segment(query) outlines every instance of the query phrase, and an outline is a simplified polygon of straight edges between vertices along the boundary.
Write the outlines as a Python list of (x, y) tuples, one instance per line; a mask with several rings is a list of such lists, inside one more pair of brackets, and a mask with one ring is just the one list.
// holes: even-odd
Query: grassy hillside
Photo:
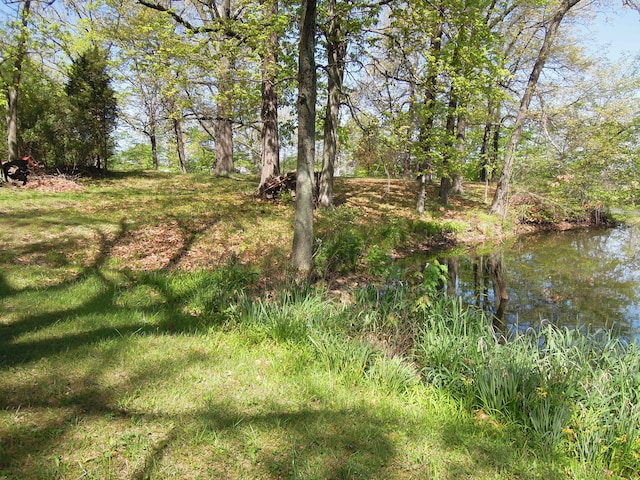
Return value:
[[(461, 376), (448, 387), (434, 367), (438, 355), (445, 359), (444, 338), (463, 338), (462, 334), (434, 337), (439, 326), (425, 327), (436, 318), (451, 326), (467, 315), (456, 311), (456, 304), (436, 298), (430, 282), (437, 280), (438, 272), (424, 273), (416, 285), (386, 293), (375, 276), (393, 270), (390, 258), (412, 248), (463, 239), (499, 236), (490, 218), (468, 206), (482, 206), (484, 191), (479, 187), (446, 211), (434, 204), (423, 219), (413, 214), (413, 183), (341, 179), (336, 186), (338, 208), (317, 214), (317, 259), (321, 280), (312, 289), (287, 288), (287, 258), (291, 243), (293, 206), (290, 201), (271, 203), (254, 199), (255, 180), (138, 173), (61, 186), (32, 183), (35, 189), (0, 187), (0, 479), (175, 479), (204, 478), (396, 479), (597, 478), (604, 473), (612, 477), (635, 471), (637, 447), (618, 441), (624, 455), (576, 455), (571, 449), (583, 444), (557, 429), (558, 439), (548, 441), (498, 409), (487, 412), (469, 387), (476, 377)], [(471, 371), (485, 353), (474, 338), (463, 346), (448, 345), (458, 367)], [(547, 398), (532, 380), (533, 396)], [(506, 378), (498, 365), (497, 378)]]

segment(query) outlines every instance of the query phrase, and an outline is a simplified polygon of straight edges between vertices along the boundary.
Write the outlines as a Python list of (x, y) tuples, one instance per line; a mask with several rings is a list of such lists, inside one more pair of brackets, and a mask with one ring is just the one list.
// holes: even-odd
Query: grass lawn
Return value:
[[(269, 303), (285, 276), (292, 234), (293, 204), (259, 202), (252, 196), (256, 180), (142, 173), (113, 175), (103, 180), (86, 182), (81, 190), (62, 192), (0, 187), (0, 480), (59, 479), (493, 479), (569, 478), (564, 462), (530, 445), (518, 429), (466, 408), (446, 393), (417, 380), (398, 387), (380, 375), (361, 375), (350, 357), (338, 365), (319, 354), (316, 335), (336, 322), (358, 322), (358, 311), (349, 317), (325, 314), (326, 303), (305, 304), (280, 313), (277, 322), (269, 323)], [(433, 226), (446, 224), (458, 234), (489, 235), (490, 224), (477, 215), (467, 217), (461, 205), (445, 211), (433, 206), (431, 215), (419, 220), (413, 213), (412, 183), (340, 180), (336, 186), (339, 209), (318, 214), (317, 233), (322, 237), (347, 228), (369, 230), (373, 242), (386, 248), (415, 246), (428, 241)], [(250, 322), (235, 309), (236, 299), (267, 313)], [(323, 287), (332, 292), (350, 279), (326, 276)]]

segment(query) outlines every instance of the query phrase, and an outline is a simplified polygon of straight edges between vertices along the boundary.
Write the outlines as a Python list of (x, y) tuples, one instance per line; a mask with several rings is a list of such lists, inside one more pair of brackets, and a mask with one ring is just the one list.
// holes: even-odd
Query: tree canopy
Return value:
[[(640, 199), (638, 184), (630, 180), (638, 169), (638, 58), (627, 58), (617, 64), (597, 60), (584, 48), (588, 43), (578, 26), (589, 22), (595, 8), (624, 7), (619, 3), (596, 4), (582, 0), (440, 0), (436, 2), (351, 2), (343, 4), (328, 0), (318, 2), (314, 53), (317, 63), (317, 106), (313, 147), (318, 154), (309, 169), (322, 172), (319, 204), (331, 206), (333, 175), (377, 175), (420, 179), (415, 188), (419, 212), (427, 183), (438, 181), (440, 202), (464, 191), (464, 181), (499, 181), (492, 211), (503, 215), (513, 192), (535, 188), (537, 193), (585, 204), (597, 202), (636, 204)], [(297, 168), (298, 43), (302, 10), (299, 3), (240, 0), (205, 2), (146, 0), (115, 2), (109, 0), (40, 2), (34, 1), (4, 2), (5, 19), (0, 68), (6, 117), (0, 120), (8, 140), (0, 152), (7, 161), (22, 153), (33, 153), (48, 166), (91, 165), (105, 169), (113, 152), (114, 166), (149, 167), (186, 171), (209, 170), (226, 176), (236, 171), (261, 174), (259, 184), (283, 171)], [(94, 64), (100, 74), (93, 95), (84, 90), (93, 74), (78, 73)], [(627, 1), (624, 8), (638, 9), (636, 3)], [(87, 140), (92, 148), (76, 148)], [(140, 159), (145, 150), (152, 158)]]

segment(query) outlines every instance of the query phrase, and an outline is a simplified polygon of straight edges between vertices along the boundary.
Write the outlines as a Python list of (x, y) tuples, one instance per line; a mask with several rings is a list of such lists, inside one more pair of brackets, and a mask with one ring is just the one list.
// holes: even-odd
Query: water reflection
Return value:
[(638, 228), (620, 227), (607, 230), (595, 230), (542, 234), (522, 237), (496, 251), (482, 255), (474, 253), (439, 259), (449, 266), (449, 281), (446, 287), (449, 294), (461, 296), (467, 302), (481, 307), (495, 318), (496, 326), (505, 329), (537, 327), (542, 321), (561, 326), (586, 326), (612, 328), (619, 334), (628, 338), (640, 338), (640, 238)]

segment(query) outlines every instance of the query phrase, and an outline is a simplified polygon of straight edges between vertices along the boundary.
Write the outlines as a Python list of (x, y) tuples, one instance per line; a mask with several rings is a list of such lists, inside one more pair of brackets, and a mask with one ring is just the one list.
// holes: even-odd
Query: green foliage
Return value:
[(60, 170), (100, 166), (105, 169), (107, 160), (113, 152), (114, 141), (111, 136), (116, 124), (116, 107), (115, 92), (110, 84), (111, 80), (107, 71), (106, 54), (94, 47), (82, 54), (70, 68), (68, 81), (64, 86), (30, 58), (24, 62), (20, 88), (19, 115), (20, 120), (19, 139), (19, 150), (30, 155), (50, 168), (56, 167)]
[(317, 271), (325, 276), (331, 273), (338, 273), (342, 274), (353, 272), (356, 267), (364, 248), (364, 242), (360, 233), (352, 229), (345, 229), (337, 232), (322, 242), (318, 248), (315, 258)]
[(387, 273), (391, 264), (391, 259), (389, 253), (376, 245), (373, 245), (368, 251), (363, 260), (367, 265), (370, 272), (376, 276), (382, 276)]
[(419, 288), (414, 288), (415, 296), (413, 303), (413, 311), (424, 312), (432, 308), (434, 299), (439, 293), (442, 288), (448, 281), (447, 266), (439, 263), (436, 259), (432, 263), (428, 263), (425, 267), (422, 272), (415, 272), (413, 277)]
[(325, 301), (321, 292), (313, 292), (294, 286), (279, 293), (276, 298), (268, 299), (248, 299), (240, 303), (234, 310), (231, 318), (235, 321), (250, 325), (262, 336), (278, 342), (307, 343), (309, 335), (313, 332), (329, 328), (337, 314), (335, 307)]
[(149, 169), (153, 168), (153, 162), (152, 158), (151, 145), (143, 144), (136, 144), (122, 152), (120, 152), (113, 156), (111, 160), (111, 165), (113, 169), (122, 171), (142, 169)]
[(490, 322), (479, 312), (462, 307), (458, 301), (440, 299), (429, 312), (423, 312), (415, 356), (426, 381), (449, 391), (471, 408), (479, 409), (502, 422), (518, 425), (535, 443), (551, 452), (570, 452), (580, 464), (591, 466), (593, 474), (607, 470), (623, 475), (640, 471), (638, 457), (640, 441), (639, 429), (640, 407), (638, 388), (640, 384), (640, 350), (636, 344), (627, 344), (603, 332), (594, 332), (546, 327), (538, 331), (530, 330), (504, 342), (498, 342)]
[(639, 169), (638, 144), (638, 122), (637, 113), (640, 106), (637, 94), (639, 84), (637, 73), (640, 66), (637, 59), (627, 58), (616, 64), (605, 62), (595, 65), (590, 64), (573, 66), (580, 74), (575, 77), (581, 79), (564, 97), (543, 112), (539, 112), (540, 118), (524, 138), (519, 152), (527, 161), (516, 167), (515, 178), (519, 184), (526, 185), (527, 190), (536, 192), (553, 203), (567, 205), (578, 211), (600, 204), (627, 207), (637, 204), (639, 196), (637, 177)]
[(113, 143), (110, 136), (116, 126), (117, 114), (117, 106), (115, 92), (111, 85), (111, 79), (107, 71), (107, 53), (96, 46), (84, 52), (72, 63), (65, 89), (70, 105), (69, 127), (70, 140), (67, 153), (67, 160), (72, 166), (78, 168), (95, 167), (99, 169), (106, 169), (106, 163), (113, 151)]
[(406, 359), (399, 356), (390, 357), (385, 355), (381, 355), (376, 357), (368, 372), (368, 377), (377, 384), (388, 391), (395, 393), (402, 394), (419, 384), (419, 375), (413, 364), (408, 363)]
[(226, 321), (230, 313), (228, 309), (242, 300), (256, 281), (256, 272), (249, 268), (243, 266), (235, 259), (231, 259), (225, 266), (212, 272), (204, 271), (172, 277), (169, 286), (173, 297), (180, 302), (184, 311), (193, 317), (207, 319), (216, 319), (220, 321)]
[[(69, 142), (68, 126), (69, 112), (70, 107), (62, 84), (28, 56), (22, 67), (22, 73), (20, 87), (20, 95), (18, 105), (19, 128), (18, 135), (18, 149), (21, 154), (29, 154), (37, 161), (49, 166), (60, 165), (66, 155)], [(1, 143), (0, 152), (6, 152), (6, 143)], [(0, 122), (3, 126), (5, 119), (2, 115)]]
[(360, 383), (366, 380), (367, 375), (377, 353), (374, 347), (368, 342), (357, 339), (344, 338), (344, 336), (331, 333), (319, 333), (309, 338), (315, 348), (317, 356), (319, 361), (328, 371), (340, 376), (349, 384), (355, 384)]

